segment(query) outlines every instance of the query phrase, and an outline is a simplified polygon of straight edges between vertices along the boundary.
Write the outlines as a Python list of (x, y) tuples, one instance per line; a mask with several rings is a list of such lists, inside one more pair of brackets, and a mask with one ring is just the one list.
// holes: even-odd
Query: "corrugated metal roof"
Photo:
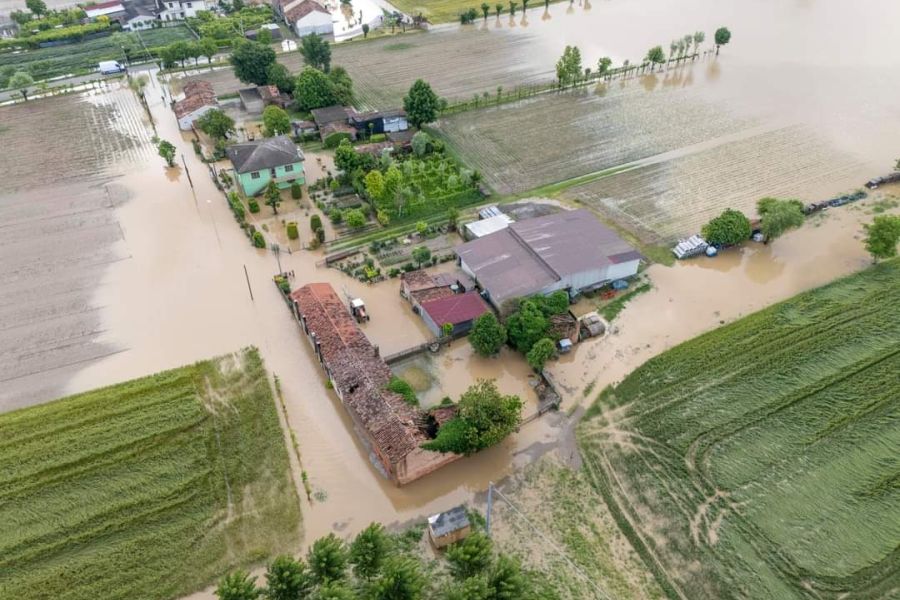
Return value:
[(422, 310), (430, 316), (433, 322), (440, 327), (446, 322), (455, 325), (475, 319), (489, 310), (487, 306), (477, 291), (471, 291), (461, 294), (453, 294), (446, 297), (428, 301), (421, 304)]
[(429, 517), (428, 522), (433, 536), (438, 537), (444, 536), (464, 528), (470, 525), (467, 513), (463, 506), (458, 506), (449, 510)]

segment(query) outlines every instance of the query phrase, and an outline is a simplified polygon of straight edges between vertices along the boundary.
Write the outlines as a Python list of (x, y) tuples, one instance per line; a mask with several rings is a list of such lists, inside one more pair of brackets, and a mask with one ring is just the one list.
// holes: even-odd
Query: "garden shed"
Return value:
[(462, 294), (452, 294), (446, 297), (422, 302), (420, 313), (428, 329), (437, 337), (443, 336), (442, 326), (446, 323), (452, 325), (451, 335), (466, 334), (471, 328), (475, 319), (490, 310), (478, 292), (473, 290)]
[(428, 520), (429, 537), (436, 548), (442, 548), (462, 540), (471, 533), (471, 525), (465, 507), (457, 506), (447, 511), (430, 516)]

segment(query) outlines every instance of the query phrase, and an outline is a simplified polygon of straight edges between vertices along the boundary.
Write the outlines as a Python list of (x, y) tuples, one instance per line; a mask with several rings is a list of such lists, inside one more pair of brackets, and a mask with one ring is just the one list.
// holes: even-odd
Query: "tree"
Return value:
[(447, 549), (446, 557), (450, 565), (450, 572), (458, 579), (464, 579), (484, 573), (492, 562), (492, 542), (482, 531), (476, 531), (461, 541), (452, 545)]
[(348, 587), (344, 584), (339, 582), (330, 582), (319, 587), (314, 600), (357, 600), (358, 596)]
[(421, 571), (419, 564), (410, 557), (402, 556), (393, 556), (386, 561), (381, 575), (372, 588), (371, 593), (368, 597), (372, 600), (421, 600), (426, 581)]
[(352, 229), (358, 229), (363, 227), (366, 222), (366, 218), (361, 209), (351, 209), (346, 212), (344, 216), (347, 225)]
[(518, 560), (500, 553), (488, 577), (488, 585), (492, 592), (491, 596), (492, 600), (513, 600), (525, 597), (529, 586)]
[(564, 87), (570, 83), (575, 84), (583, 71), (582, 66), (580, 50), (575, 46), (566, 46), (562, 55), (556, 64), (556, 73), (560, 86)]
[(504, 7), (504, 5), (500, 3), (496, 3), (495, 6), (496, 17), (499, 19)]
[(556, 354), (556, 345), (552, 339), (544, 337), (539, 340), (535, 343), (527, 354), (526, 359), (529, 364), (536, 372), (540, 372), (543, 368), (546, 362)]
[(774, 198), (762, 198), (756, 206), (761, 218), (760, 229), (767, 241), (777, 238), (789, 229), (801, 226), (804, 220), (803, 207), (802, 203), (797, 200), (781, 200)]
[(263, 594), (267, 600), (298, 600), (305, 597), (310, 591), (312, 587), (312, 578), (305, 563), (285, 554), (277, 557), (267, 568), (266, 579), (267, 584)]
[(666, 60), (664, 52), (661, 46), (655, 46), (649, 50), (646, 56), (645, 60), (652, 64), (663, 64)]
[(720, 27), (715, 31), (714, 38), (715, 43), (716, 47), (716, 55), (718, 55), (721, 46), (726, 45), (730, 42), (731, 37), (731, 33), (727, 27)]
[(370, 31), (370, 27), (368, 23), (364, 23), (362, 27), (362, 30), (364, 35), (364, 39), (366, 39), (369, 32)]
[(206, 56), (211, 67), (213, 58), (219, 50), (218, 42), (212, 38), (204, 37), (199, 40), (196, 45), (201, 56)]
[(277, 62), (273, 62), (268, 68), (266, 74), (267, 84), (276, 86), (281, 93), (292, 93), (294, 88), (295, 80), (293, 76), (285, 66)]
[(315, 32), (302, 38), (299, 51), (303, 57), (306, 64), (327, 73), (330, 69), (331, 63), (331, 49), (328, 41)]
[(412, 250), (412, 257), (415, 262), (421, 267), (425, 263), (431, 261), (431, 253), (430, 249), (426, 246), (420, 246)]
[(422, 125), (432, 122), (436, 119), (439, 105), (438, 98), (429, 84), (418, 78), (411, 87), (407, 95), (403, 100), (403, 106), (410, 123), (417, 128), (421, 128)]
[(493, 380), (480, 380), (475, 384), (469, 387), (467, 391), (463, 393), (458, 404), (458, 417), (465, 421), (474, 432), (474, 448), (478, 450), (486, 448), (499, 442), (519, 425), (522, 403), (519, 397), (514, 395), (503, 396), (499, 393)]
[(511, 16), (515, 16), (516, 11), (517, 7), (517, 2), (514, 1), (516, 0), (510, 0), (509, 4), (510, 14)]
[(279, 107), (271, 104), (264, 109), (263, 114), (264, 134), (268, 137), (287, 134), (290, 130), (290, 118), (286, 111)]
[(490, 5), (485, 2), (483, 2), (480, 7), (482, 11), (485, 22), (486, 21), (488, 17), (490, 10)]
[(380, 199), (384, 193), (385, 184), (383, 176), (381, 172), (377, 170), (372, 170), (364, 177), (364, 183), (367, 195), (374, 201)]
[(900, 216), (892, 215), (880, 215), (875, 217), (872, 223), (864, 225), (867, 235), (864, 241), (866, 250), (872, 255), (874, 261), (891, 258), (897, 255), (897, 246), (900, 241)]
[(416, 227), (416, 231), (419, 236), (424, 236), (428, 230), (428, 226), (427, 222), (423, 221), (418, 221), (415, 226)]
[(333, 85), (330, 79), (321, 70), (306, 66), (297, 78), (294, 87), (293, 95), (299, 109), (303, 111), (308, 111), (313, 109), (331, 105), (335, 103)]
[(18, 71), (11, 76), (8, 83), (8, 87), (19, 90), (24, 100), (27, 101), (28, 88), (34, 84), (34, 81), (30, 74), (24, 71)]
[(381, 569), (389, 549), (389, 539), (381, 523), (371, 523), (368, 527), (358, 534), (350, 545), (349, 560), (353, 567), (354, 572), (358, 577), (368, 580), (375, 576)]
[(727, 208), (722, 214), (714, 218), (702, 228), (701, 233), (704, 239), (709, 243), (718, 246), (732, 246), (743, 242), (750, 238), (752, 231), (750, 221), (742, 212)]
[(519, 310), (511, 315), (507, 320), (506, 326), (509, 339), (519, 352), (527, 354), (538, 340), (544, 337), (549, 327), (549, 323), (545, 316), (535, 303), (530, 300), (526, 300), (521, 303)]
[(693, 34), (694, 54), (697, 54), (699, 47), (705, 40), (705, 33), (702, 31), (698, 31)]
[(608, 71), (613, 61), (608, 57), (603, 57), (598, 60), (598, 64), (597, 71), (599, 77), (603, 77)]
[(230, 60), (236, 76), (240, 81), (257, 85), (265, 85), (268, 80), (268, 70), (271, 65), (276, 62), (276, 56), (274, 51), (270, 46), (247, 40), (239, 40), (235, 44)]
[(345, 577), (345, 572), (348, 558), (344, 543), (332, 533), (327, 536), (317, 539), (309, 551), (307, 561), (312, 572), (313, 578), (318, 584), (341, 580)]
[(215, 592), (216, 596), (221, 600), (253, 600), (259, 597), (260, 592), (255, 585), (255, 577), (251, 577), (246, 571), (239, 570), (225, 576), (219, 583)]
[(450, 588), (444, 597), (444, 600), (493, 600), (494, 596), (487, 579), (484, 575), (468, 578)]
[(471, 332), (468, 337), (469, 341), (477, 353), (483, 356), (491, 356), (497, 353), (505, 343), (507, 338), (507, 333), (505, 328), (497, 319), (493, 312), (487, 312), (475, 319)]
[(197, 125), (199, 129), (208, 135), (216, 139), (226, 139), (230, 134), (235, 132), (235, 121), (223, 111), (219, 109), (213, 109), (203, 114), (197, 121)]
[(354, 101), (353, 87), (352, 80), (348, 72), (342, 67), (336, 66), (328, 73), (328, 77), (331, 83), (332, 89), (332, 93), (335, 103), (347, 106), (352, 105)]
[(413, 137), (411, 141), (411, 146), (414, 154), (418, 157), (422, 157), (426, 155), (428, 151), (428, 149), (432, 142), (430, 135), (423, 131), (418, 131)]
[(173, 167), (176, 151), (175, 145), (165, 140), (161, 140), (158, 145), (158, 152), (160, 156), (164, 158), (169, 167)]
[(281, 201), (281, 194), (277, 184), (274, 180), (270, 180), (265, 190), (265, 204), (271, 206), (275, 215), (278, 215), (278, 207)]
[(40, 17), (47, 13), (47, 7), (46, 3), (42, 0), (26, 0), (25, 4), (28, 10), (36, 16)]

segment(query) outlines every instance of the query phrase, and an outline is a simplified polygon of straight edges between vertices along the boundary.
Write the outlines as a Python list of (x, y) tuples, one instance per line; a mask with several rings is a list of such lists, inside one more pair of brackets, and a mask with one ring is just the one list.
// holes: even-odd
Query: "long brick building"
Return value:
[(413, 481), (461, 457), (457, 454), (428, 451), (419, 447), (429, 439), (426, 432), (428, 423), (426, 415), (415, 407), (408, 404), (400, 395), (386, 389), (391, 377), (390, 369), (356, 323), (331, 285), (326, 283), (312, 283), (304, 286), (291, 293), (295, 315), (312, 346), (317, 358), (354, 422), (356, 428), (366, 444), (377, 457), (388, 477), (400, 485)]

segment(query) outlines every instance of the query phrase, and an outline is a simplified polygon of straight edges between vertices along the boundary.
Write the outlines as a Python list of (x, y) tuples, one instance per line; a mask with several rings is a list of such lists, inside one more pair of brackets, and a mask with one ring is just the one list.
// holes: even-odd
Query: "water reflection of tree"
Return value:
[(718, 80), (720, 76), (721, 69), (718, 60), (714, 60), (709, 63), (706, 70), (706, 77), (707, 81), (714, 82)]
[(545, 10), (543, 14), (542, 15), (542, 20), (546, 21), (551, 19), (552, 18), (548, 8), (545, 5)]
[(784, 262), (776, 259), (772, 255), (772, 246), (763, 246), (753, 253), (746, 259), (745, 275), (752, 281), (759, 284), (766, 284), (776, 279), (781, 276), (786, 266)]
[(655, 73), (651, 72), (650, 74), (647, 74), (640, 77), (640, 82), (646, 91), (651, 92), (657, 87), (659, 83), (659, 79)]

